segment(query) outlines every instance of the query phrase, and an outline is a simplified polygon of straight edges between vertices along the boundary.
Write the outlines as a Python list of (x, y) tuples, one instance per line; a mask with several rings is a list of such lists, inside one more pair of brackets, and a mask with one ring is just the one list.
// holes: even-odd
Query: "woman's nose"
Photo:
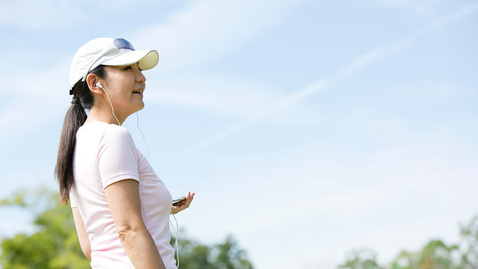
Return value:
[(136, 81), (139, 82), (145, 82), (146, 80), (146, 78), (142, 72), (138, 67), (136, 70)]

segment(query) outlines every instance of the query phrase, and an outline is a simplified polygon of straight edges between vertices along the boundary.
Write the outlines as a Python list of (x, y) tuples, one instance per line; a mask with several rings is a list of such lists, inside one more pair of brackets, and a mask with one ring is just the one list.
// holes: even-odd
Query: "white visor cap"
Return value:
[(140, 50), (136, 51), (130, 42), (122, 38), (118, 38), (116, 39), (103, 37), (94, 39), (86, 43), (77, 51), (72, 60), (69, 79), (70, 85), (73, 88), (76, 83), (81, 80), (84, 81), (89, 72), (100, 65), (118, 66), (138, 63), (139, 68), (142, 70), (147, 70), (156, 66), (159, 61), (159, 53), (155, 50)]

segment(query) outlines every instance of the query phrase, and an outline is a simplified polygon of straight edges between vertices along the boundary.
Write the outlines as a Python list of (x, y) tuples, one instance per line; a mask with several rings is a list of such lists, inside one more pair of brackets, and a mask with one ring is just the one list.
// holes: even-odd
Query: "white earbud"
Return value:
[(105, 91), (105, 90), (102, 85), (98, 82), (97, 81), (96, 86), (99, 87), (104, 91)]
[(117, 121), (119, 126), (121, 126), (121, 124), (117, 118), (115, 114), (115, 112), (113, 106), (113, 105), (109, 96), (107, 92), (99, 82), (98, 83), (97, 81), (96, 86), (99, 87), (105, 92), (111, 107), (112, 112), (113, 116), (116, 120)]

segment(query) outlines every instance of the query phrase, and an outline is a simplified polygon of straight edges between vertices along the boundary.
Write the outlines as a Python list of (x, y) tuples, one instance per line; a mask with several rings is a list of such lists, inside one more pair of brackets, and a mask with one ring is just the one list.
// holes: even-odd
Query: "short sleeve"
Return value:
[(71, 208), (75, 208), (78, 207), (78, 206), (73, 196), (72, 194), (71, 196), (71, 191), (69, 196), (70, 204)]
[(104, 188), (113, 183), (127, 179), (133, 179), (139, 181), (138, 158), (137, 151), (130, 133), (123, 127), (115, 125), (111, 125), (106, 129), (100, 144), (98, 155), (98, 167), (102, 183)]

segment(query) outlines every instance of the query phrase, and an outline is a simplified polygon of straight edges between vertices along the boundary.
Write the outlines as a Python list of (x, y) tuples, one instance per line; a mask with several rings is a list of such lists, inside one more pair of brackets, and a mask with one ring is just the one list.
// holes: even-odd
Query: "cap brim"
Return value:
[(105, 62), (101, 63), (102, 65), (117, 66), (128, 65), (138, 63), (140, 70), (146, 70), (150, 69), (154, 67), (158, 64), (159, 60), (159, 53), (155, 50), (140, 50), (138, 51), (129, 51), (116, 57)]

